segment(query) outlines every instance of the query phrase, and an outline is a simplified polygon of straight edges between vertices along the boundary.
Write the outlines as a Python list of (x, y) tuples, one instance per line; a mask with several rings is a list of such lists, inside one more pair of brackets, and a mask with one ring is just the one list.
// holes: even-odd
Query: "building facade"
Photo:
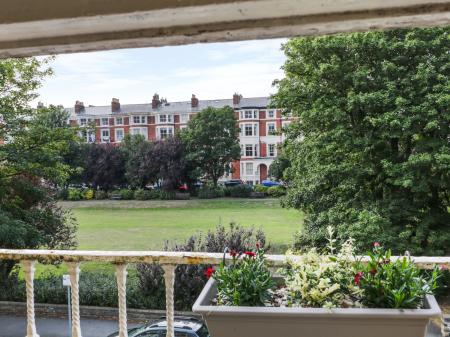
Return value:
[(187, 123), (195, 114), (208, 107), (220, 108), (227, 106), (233, 107), (240, 129), (239, 139), (241, 148), (241, 160), (232, 163), (233, 171), (226, 179), (239, 179), (251, 184), (255, 184), (267, 179), (269, 168), (277, 154), (278, 148), (283, 140), (283, 129), (290, 123), (290, 119), (282, 116), (280, 109), (269, 108), (269, 97), (245, 98), (235, 93), (231, 99), (205, 100), (200, 100), (193, 94), (190, 101), (174, 102), (169, 102), (155, 94), (150, 104), (131, 104), (121, 105), (119, 99), (113, 98), (110, 106), (84, 106), (84, 102), (76, 101), (75, 106), (67, 109), (70, 113), (70, 124), (81, 127), (80, 135), (88, 142), (107, 143), (120, 143), (126, 135), (141, 135), (150, 140), (157, 140), (170, 137), (180, 130), (187, 127)]

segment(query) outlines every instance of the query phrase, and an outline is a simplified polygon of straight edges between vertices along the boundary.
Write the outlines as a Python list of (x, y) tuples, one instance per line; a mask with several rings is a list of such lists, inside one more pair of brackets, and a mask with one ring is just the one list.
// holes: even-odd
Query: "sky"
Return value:
[(67, 107), (72, 107), (77, 99), (86, 105), (109, 105), (113, 97), (120, 99), (121, 104), (151, 102), (153, 94), (157, 93), (171, 102), (189, 100), (193, 93), (200, 99), (208, 99), (231, 98), (236, 91), (246, 97), (268, 96), (275, 91), (272, 82), (283, 77), (282, 67), (285, 57), (280, 48), (285, 39), (273, 39), (271, 40), (259, 40), (151, 48), (129, 49), (74, 54), (58, 55), (51, 64), (55, 74), (46, 80), (39, 91), (40, 96), (34, 103), (40, 101), (46, 104), (61, 104)]

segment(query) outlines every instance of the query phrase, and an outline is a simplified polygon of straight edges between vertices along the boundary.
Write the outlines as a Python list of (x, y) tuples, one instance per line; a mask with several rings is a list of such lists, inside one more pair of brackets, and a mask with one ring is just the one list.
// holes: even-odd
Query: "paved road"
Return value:
[[(67, 320), (54, 318), (36, 318), (37, 333), (42, 337), (70, 337)], [(82, 319), (81, 323), (82, 329), (82, 337), (105, 337), (118, 330), (118, 325), (116, 321), (111, 321), (87, 319)], [(0, 316), (0, 337), (22, 337), (26, 336), (26, 321), (24, 317), (6, 316)], [(135, 324), (130, 324), (130, 328), (136, 326)]]

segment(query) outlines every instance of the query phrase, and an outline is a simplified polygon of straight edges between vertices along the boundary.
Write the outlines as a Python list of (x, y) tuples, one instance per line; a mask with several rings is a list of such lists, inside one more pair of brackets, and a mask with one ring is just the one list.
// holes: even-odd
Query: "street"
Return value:
[[(68, 323), (67, 319), (49, 318), (36, 318), (37, 333), (42, 337), (70, 337)], [(87, 319), (81, 319), (82, 335), (84, 337), (105, 337), (118, 330), (118, 323), (114, 321)], [(25, 317), (7, 316), (0, 316), (0, 337), (22, 337), (26, 336), (26, 321)], [(129, 328), (136, 326), (136, 324), (130, 324)]]

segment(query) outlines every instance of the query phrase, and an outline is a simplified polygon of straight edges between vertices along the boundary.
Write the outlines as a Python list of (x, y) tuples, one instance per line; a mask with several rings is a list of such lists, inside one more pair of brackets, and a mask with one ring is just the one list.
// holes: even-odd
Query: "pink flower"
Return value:
[(444, 265), (441, 265), (439, 269), (441, 270), (439, 271), (444, 271), (449, 269)]
[(359, 272), (355, 274), (354, 281), (356, 285), (359, 285), (362, 277), (363, 276), (363, 272)]
[(248, 251), (249, 252), (244, 252), (244, 254), (250, 257), (254, 257), (257, 255), (255, 253)]
[(373, 246), (376, 248), (380, 247), (380, 243), (378, 242), (374, 242)]
[(205, 274), (205, 276), (209, 279), (214, 273), (214, 268), (210, 267), (208, 268), (207, 268), (204, 274)]

